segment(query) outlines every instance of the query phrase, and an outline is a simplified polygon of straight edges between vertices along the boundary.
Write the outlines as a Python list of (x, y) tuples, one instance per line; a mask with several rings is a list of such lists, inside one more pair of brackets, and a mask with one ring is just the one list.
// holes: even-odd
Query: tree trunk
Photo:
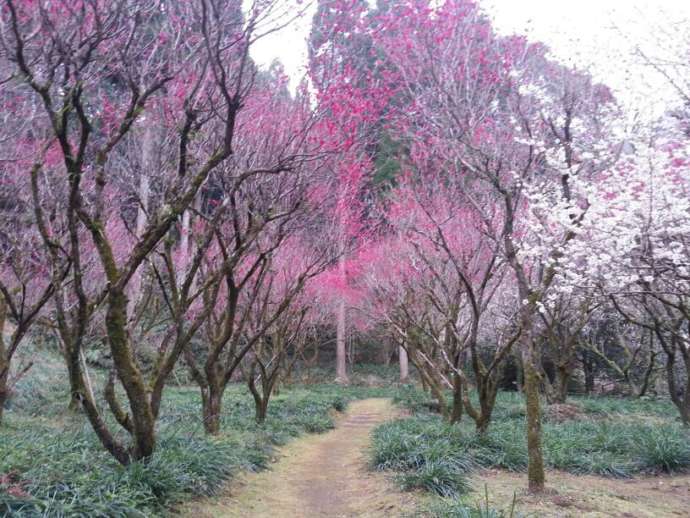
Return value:
[(545, 478), (541, 437), (541, 417), (539, 387), (539, 370), (536, 363), (538, 359), (534, 345), (530, 343), (523, 343), (522, 358), (524, 382), (523, 387), (526, 404), (526, 417), (528, 460), (528, 488), (531, 493), (543, 492), (545, 485)]
[(640, 398), (646, 395), (652, 380), (652, 373), (653, 375), (656, 359), (656, 355), (652, 352), (650, 355), (650, 360), (648, 365), (644, 373), (641, 385), (637, 387), (630, 376), (628, 378), (628, 382), (632, 393), (636, 398)]
[(267, 416), (267, 411), (270, 397), (274, 386), (270, 380), (265, 379), (266, 372), (262, 367), (261, 382), (262, 389), (260, 393), (255, 381), (255, 370), (253, 366), (248, 377), (248, 386), (255, 403), (255, 419), (258, 424), (263, 424)]
[(683, 408), (681, 411), (681, 417), (684, 426), (690, 426), (690, 352), (685, 351), (683, 359), (685, 363), (685, 390), (683, 394)]
[(491, 419), (491, 413), (482, 413), (479, 418), (475, 423), (476, 427), (476, 431), (478, 435), (486, 435)]
[(449, 419), (450, 417), (449, 409), (443, 394), (443, 390), (438, 381), (434, 377), (434, 373), (425, 369), (423, 365), (418, 363), (415, 359), (414, 352), (411, 359), (419, 374), (425, 391), (429, 392), (438, 402), (439, 407), (438, 409), (444, 419)]
[(452, 408), (450, 416), (450, 423), (455, 424), (461, 420), (463, 411), (463, 385), (461, 377), (458, 373), (453, 373), (453, 393)]
[(590, 357), (590, 353), (587, 351), (582, 351), (582, 366), (584, 375), (585, 387), (585, 392), (588, 396), (592, 394), (594, 390), (594, 384), (595, 380), (594, 371), (594, 362)]
[(179, 266), (180, 264), (179, 280), (184, 279), (189, 265), (189, 253), (190, 247), (189, 242), (189, 238), (191, 230), (191, 220), (190, 211), (186, 210), (182, 215), (180, 243), (180, 251)]
[[(685, 385), (683, 389), (682, 397), (678, 398), (678, 407), (681, 417), (682, 424), (687, 427), (690, 427), (690, 350), (682, 349), (681, 352), (685, 369)], [(684, 347), (681, 343), (681, 348)]]
[(478, 391), (480, 407), (478, 412), (474, 407), (471, 402), (468, 394), (466, 393), (464, 397), (465, 408), (474, 421), (477, 435), (486, 435), (490, 423), (496, 396), (496, 391), (493, 391), (493, 398), (490, 397), (486, 390), (479, 386), (478, 387)]
[(127, 334), (127, 310), (128, 302), (124, 292), (111, 290), (108, 299), (108, 307), (106, 315), (106, 326), (114, 365), (121, 383), (127, 395), (131, 412), (134, 444), (132, 450), (132, 457), (136, 460), (146, 459), (151, 456), (155, 448), (155, 419), (152, 411), (147, 384), (135, 360)]
[(409, 380), (409, 361), (407, 351), (403, 347), (399, 347), (399, 356), (400, 378), (400, 383), (407, 383)]
[(9, 389), (8, 385), (9, 373), (9, 366), (4, 364), (4, 360), (0, 359), (0, 379), (0, 425), (3, 425), (3, 420), (4, 408), (7, 401), (9, 397)]
[[(336, 338), (336, 382), (342, 384), (348, 384), (349, 380), (347, 374), (347, 364), (346, 360), (347, 356), (346, 347), (346, 307), (344, 298), (341, 298), (338, 304), (336, 319), (337, 317)], [(340, 274), (343, 280), (345, 279), (345, 265), (344, 256), (339, 259), (339, 266)]]
[(223, 389), (216, 383), (210, 382), (207, 391), (202, 393), (203, 417), (205, 432), (210, 435), (217, 435), (220, 433), (221, 425), (220, 421), (221, 415)]
[(515, 385), (517, 393), (523, 393), (524, 387), (524, 369), (522, 365), (522, 359), (516, 354), (515, 364), (516, 362), (516, 378)]
[(9, 388), (8, 386), (10, 365), (9, 352), (6, 347), (4, 334), (5, 330), (5, 324), (7, 316), (7, 308), (4, 299), (0, 294), (0, 426), (2, 423), (4, 410), (4, 406), (9, 396), (8, 392)]
[(556, 385), (553, 396), (553, 402), (560, 404), (566, 403), (568, 392), (568, 388), (571, 374), (570, 370), (566, 367), (558, 365), (556, 369)]
[(63, 342), (65, 349), (65, 356), (67, 363), (71, 394), (70, 407), (74, 404), (78, 405), (74, 410), (81, 407), (104, 448), (122, 465), (128, 465), (132, 459), (129, 451), (119, 442), (115, 438), (108, 429), (91, 394), (85, 384), (80, 355), (81, 348), (79, 344)]
[(67, 408), (68, 412), (75, 413), (79, 411), (82, 407), (79, 394), (75, 387), (74, 380), (78, 379), (78, 373), (74, 372), (73, 371), (75, 365), (71, 356), (70, 349), (63, 338), (62, 334), (56, 331), (55, 336), (59, 345), (60, 351), (65, 361), (68, 371), (68, 378), (70, 382), (70, 387), (69, 402)]
[(475, 422), (476, 430), (478, 434), (483, 435), (487, 432), (491, 419), (497, 394), (497, 386), (499, 373), (494, 373), (489, 375), (482, 375), (478, 376), (477, 385), (477, 389), (479, 400), (479, 410), (477, 410), (470, 400), (468, 391), (466, 386), (463, 396), (464, 407), (468, 414)]
[[(68, 407), (68, 412), (75, 413), (79, 412), (82, 407), (79, 391), (74, 389), (75, 385), (71, 384)], [(72, 373), (73, 367), (68, 357), (68, 353), (65, 351), (65, 356), (67, 359), (68, 375), (71, 380), (75, 379), (79, 374)]]
[[(138, 190), (139, 203), (137, 212), (135, 236), (138, 240), (142, 236), (145, 230), (147, 222), (150, 190), (150, 184), (149, 175), (154, 171), (153, 160), (153, 151), (154, 129), (151, 123), (147, 122), (143, 135), (141, 167)], [(140, 265), (134, 273), (128, 287), (128, 297), (130, 302), (128, 310), (130, 317), (140, 301), (142, 288), (142, 273), (143, 265)]]
[(443, 393), (443, 390), (438, 382), (434, 380), (432, 376), (427, 377), (427, 383), (431, 394), (438, 402), (438, 409), (445, 421), (446, 420), (450, 420), (450, 413), (446, 399)]
[(267, 416), (268, 402), (268, 398), (264, 398), (256, 404), (255, 413), (255, 419), (258, 424), (263, 424)]

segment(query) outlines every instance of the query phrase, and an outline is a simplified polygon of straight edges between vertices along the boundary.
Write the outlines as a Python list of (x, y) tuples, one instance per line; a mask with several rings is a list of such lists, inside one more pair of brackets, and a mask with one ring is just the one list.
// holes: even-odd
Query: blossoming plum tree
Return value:
[[(282, 3), (255, 3), (245, 19), (239, 2), (175, 2), (118, 0), (50, 1), (6, 0), (1, 11), (3, 66), (14, 70), (3, 86), (29, 94), (41, 108), (33, 121), (31, 131), (17, 137), (31, 139), (36, 159), (29, 172), (36, 224), (51, 266), (57, 324), (66, 351), (72, 391), (78, 395), (89, 421), (106, 449), (121, 463), (149, 457), (155, 448), (155, 411), (150, 386), (161, 392), (165, 383), (146, 383), (127, 329), (130, 285), (138, 270), (196, 198), (209, 175), (233, 156), (238, 130), (237, 119), (252, 91), (254, 73), (248, 51), (276, 12), (280, 13)], [(166, 92), (171, 100), (160, 126), (174, 136), (174, 166), (165, 168), (161, 200), (149, 209), (146, 225), (136, 234), (134, 245), (118, 249), (120, 233), (113, 235), (108, 224), (117, 208), (116, 158), (137, 121), (145, 114), (153, 118), (161, 112), (147, 109)], [(87, 389), (80, 356), (88, 323), (103, 310), (105, 333), (117, 375), (127, 398), (128, 427), (133, 440), (129, 447), (116, 438)], [(182, 351), (178, 348), (163, 361), (170, 367)], [(69, 263), (68, 282), (62, 282), (64, 263)], [(54, 163), (47, 159), (54, 148), (60, 160)], [(168, 369), (164, 367), (157, 375), (163, 379)]]

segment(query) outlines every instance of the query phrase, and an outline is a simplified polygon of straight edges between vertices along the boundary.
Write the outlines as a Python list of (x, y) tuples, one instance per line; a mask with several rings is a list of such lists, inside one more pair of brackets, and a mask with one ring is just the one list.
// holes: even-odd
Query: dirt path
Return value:
[(289, 518), (395, 517), (414, 508), (410, 496), (396, 491), (383, 474), (368, 472), (367, 467), (367, 451), (371, 430), (380, 423), (395, 416), (396, 412), (388, 399), (367, 399), (351, 403), (346, 413), (338, 422), (336, 429), (322, 435), (308, 435), (295, 440), (280, 450), (280, 460), (267, 471), (245, 475), (231, 485), (226, 495), (190, 504), (183, 510), (183, 516), (198, 518), (222, 517)]

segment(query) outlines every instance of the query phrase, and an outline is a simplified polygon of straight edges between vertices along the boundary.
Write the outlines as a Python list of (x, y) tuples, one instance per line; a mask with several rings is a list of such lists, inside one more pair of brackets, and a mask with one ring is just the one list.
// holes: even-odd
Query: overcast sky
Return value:
[[(648, 54), (666, 55), (667, 49), (659, 47), (659, 41), (663, 41), (663, 46), (671, 48), (679, 44), (678, 35), (690, 33), (690, 0), (480, 0), (480, 4), (493, 20), (496, 30), (503, 34), (517, 33), (528, 35), (530, 39), (542, 41), (550, 47), (555, 58), (582, 68), (590, 69), (594, 75), (611, 86), (626, 105), (644, 109), (655, 103), (656, 112), (674, 96), (658, 75), (636, 63), (632, 56), (635, 45), (640, 45)], [(261, 41), (255, 50), (254, 57), (260, 64), (269, 65), (275, 58), (281, 61), (292, 78), (300, 78), (304, 72), (311, 15), (307, 15), (281, 32)], [(661, 36), (660, 31), (672, 25), (676, 27)]]

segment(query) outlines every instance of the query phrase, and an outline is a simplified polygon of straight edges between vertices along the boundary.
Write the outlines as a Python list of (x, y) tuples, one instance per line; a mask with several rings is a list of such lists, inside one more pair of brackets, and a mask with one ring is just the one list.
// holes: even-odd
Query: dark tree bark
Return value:
[(545, 477), (542, 446), (541, 415), (539, 387), (540, 383), (540, 370), (537, 366), (538, 358), (533, 345), (525, 345), (522, 349), (522, 358), (524, 377), (524, 384), (523, 388), (526, 402), (526, 416), (528, 463), (528, 488), (530, 492), (538, 493), (543, 491), (545, 486)]

